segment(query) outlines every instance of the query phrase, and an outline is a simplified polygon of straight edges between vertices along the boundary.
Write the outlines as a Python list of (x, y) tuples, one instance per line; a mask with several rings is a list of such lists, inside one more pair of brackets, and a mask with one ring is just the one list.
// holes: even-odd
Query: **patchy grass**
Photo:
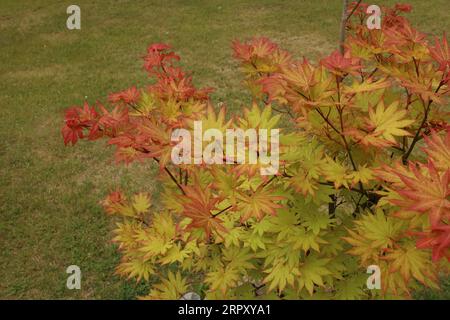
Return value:
[[(234, 39), (263, 35), (274, 39), (297, 56), (305, 55), (314, 59), (336, 47), (342, 0), (299, 1), (295, 0), (227, 0), (155, 1), (133, 0), (76, 1), (81, 8), (82, 31), (66, 30), (66, 9), (72, 2), (44, 0), (1, 0), (0, 5), (0, 176), (0, 298), (129, 299), (145, 292), (146, 287), (114, 276), (114, 268), (119, 258), (111, 239), (112, 222), (103, 213), (97, 202), (117, 186), (132, 192), (139, 190), (158, 192), (158, 183), (154, 178), (155, 168), (149, 165), (141, 166), (118, 167), (111, 163), (112, 150), (104, 148), (104, 142), (81, 144), (75, 148), (64, 148), (60, 134), (63, 110), (72, 104), (81, 104), (85, 98), (91, 103), (106, 96), (110, 92), (146, 82), (139, 57), (144, 53), (147, 45), (153, 42), (171, 43), (182, 56), (184, 64), (191, 70), (198, 86), (215, 86), (214, 101), (225, 101), (234, 110), (240, 109), (246, 95), (240, 85), (240, 76), (231, 57), (230, 42)], [(415, 7), (412, 19), (422, 31), (439, 34), (450, 28), (448, 0), (434, 0), (432, 5), (427, 1), (409, 0)], [(72, 264), (80, 265), (83, 275), (82, 290), (67, 291), (65, 268)], [(375, 1), (380, 4), (394, 1)]]

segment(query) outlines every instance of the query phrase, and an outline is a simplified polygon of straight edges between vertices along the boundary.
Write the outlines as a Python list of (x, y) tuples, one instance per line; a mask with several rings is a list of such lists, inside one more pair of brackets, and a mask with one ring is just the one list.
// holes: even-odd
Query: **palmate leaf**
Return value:
[(390, 81), (386, 79), (382, 79), (375, 81), (369, 79), (361, 83), (357, 81), (356, 81), (349, 87), (344, 87), (344, 92), (351, 94), (366, 92), (374, 91), (378, 90), (383, 89), (390, 86), (391, 85)]
[(308, 256), (299, 269), (300, 275), (297, 279), (298, 285), (300, 291), (304, 286), (310, 295), (312, 295), (314, 290), (314, 285), (322, 286), (324, 285), (323, 281), (323, 277), (331, 273), (326, 267), (326, 266), (330, 260), (326, 258), (320, 258), (312, 254)]
[(250, 109), (244, 109), (244, 118), (239, 121), (239, 127), (243, 129), (268, 129), (268, 133), (270, 136), (270, 129), (274, 129), (279, 121), (281, 117), (280, 115), (272, 115), (272, 109), (269, 105), (265, 107), (262, 112), (256, 103), (254, 103)]
[(366, 299), (367, 295), (364, 289), (366, 286), (367, 274), (357, 274), (347, 277), (342, 280), (337, 282), (336, 287), (335, 285), (336, 292), (333, 298), (339, 300), (353, 300)]
[(372, 132), (374, 136), (379, 136), (390, 143), (396, 144), (395, 136), (406, 136), (411, 134), (402, 128), (404, 128), (414, 123), (414, 120), (405, 119), (407, 112), (406, 110), (398, 110), (399, 102), (394, 102), (386, 108), (382, 100), (377, 106), (375, 111), (370, 105), (369, 108), (369, 118), (367, 122), (368, 129)]
[(310, 206), (312, 210), (308, 210), (307, 212), (302, 213), (301, 218), (303, 221), (302, 225), (306, 227), (309, 231), (310, 229), (314, 235), (318, 235), (321, 230), (325, 230), (331, 225), (335, 222), (335, 219), (330, 218), (330, 216), (327, 212), (323, 211), (318, 211), (318, 207)]
[(227, 232), (220, 218), (214, 216), (213, 212), (216, 208), (217, 204), (220, 200), (220, 199), (212, 195), (210, 187), (202, 188), (198, 185), (193, 186), (185, 186), (184, 189), (185, 194), (182, 198), (184, 203), (183, 211), (183, 215), (191, 219), (191, 221), (188, 226), (188, 229), (197, 228), (203, 229), (208, 239), (212, 230), (217, 230), (223, 232)]
[(274, 191), (268, 188), (260, 187), (254, 191), (251, 189), (249, 195), (242, 193), (237, 197), (241, 201), (238, 206), (238, 209), (241, 213), (241, 221), (245, 221), (252, 217), (254, 217), (260, 221), (265, 215), (275, 215), (278, 208), (282, 208), (282, 205), (276, 202), (286, 199), (282, 196), (274, 195)]
[(214, 183), (213, 181), (212, 187), (218, 190), (226, 196), (233, 205), (237, 204), (236, 203), (236, 197), (239, 191), (238, 190), (239, 186), (243, 183), (243, 180), (238, 178), (235, 173), (231, 171), (229, 165), (224, 168), (213, 167), (211, 172), (214, 178)]
[(177, 262), (183, 263), (184, 260), (189, 257), (191, 251), (186, 249), (183, 249), (180, 243), (173, 245), (165, 254), (163, 257), (162, 255), (159, 260), (162, 265), (169, 264)]
[(146, 212), (147, 212), (151, 205), (151, 203), (149, 195), (144, 193), (138, 193), (140, 194), (136, 194), (133, 198), (133, 204), (132, 202), (133, 207), (138, 214), (142, 214)]
[(166, 279), (161, 279), (161, 283), (154, 285), (150, 291), (148, 296), (141, 297), (141, 299), (146, 300), (178, 300), (184, 294), (188, 292), (188, 287), (186, 279), (182, 277), (180, 271), (175, 274), (169, 271)]
[(377, 247), (382, 248), (392, 246), (394, 242), (394, 239), (400, 235), (400, 233), (404, 227), (404, 223), (395, 219), (388, 217), (384, 214), (382, 210), (378, 209), (375, 214), (369, 214), (362, 216), (360, 220), (355, 221), (355, 223), (362, 232), (365, 238), (372, 242), (371, 247)]
[(429, 214), (430, 222), (432, 226), (438, 225), (442, 219), (450, 219), (450, 201), (448, 197), (450, 194), (450, 168), (442, 173), (437, 171), (432, 161), (429, 161), (428, 165), (422, 165), (422, 168), (426, 170), (425, 173), (417, 169), (412, 163), (409, 167), (414, 176), (410, 177), (398, 174), (404, 186), (394, 189), (402, 198), (401, 200), (391, 199), (392, 204), (398, 205), (409, 210)]
[(165, 255), (168, 250), (174, 246), (173, 240), (167, 240), (163, 238), (158, 236), (148, 235), (145, 240), (143, 240), (141, 245), (138, 250), (144, 254), (144, 259), (148, 259), (162, 255)]
[(374, 179), (373, 171), (364, 165), (359, 167), (357, 171), (352, 172), (349, 176), (349, 179), (353, 180), (352, 181), (352, 185), (356, 185), (360, 182), (364, 185), (368, 184), (369, 182), (370, 181)]
[(210, 285), (210, 291), (214, 291), (218, 290), (222, 293), (225, 294), (229, 288), (236, 287), (240, 277), (238, 269), (230, 266), (224, 267), (221, 266), (218, 270), (207, 273), (205, 277), (205, 282)]
[(442, 258), (446, 258), (450, 263), (450, 226), (443, 224), (442, 225), (436, 226), (429, 232), (418, 233), (419, 237), (416, 243), (417, 248), (422, 248), (420, 249), (428, 248), (432, 248), (432, 260), (437, 261)]
[(429, 48), (430, 54), (439, 64), (439, 69), (440, 71), (444, 71), (449, 65), (450, 67), (450, 47), (447, 40), (445, 33), (442, 40), (442, 44), (440, 43), (438, 38), (436, 36), (435, 41), (435, 46)]
[(334, 160), (327, 156), (326, 157), (326, 165), (323, 166), (322, 172), (326, 180), (333, 182), (336, 189), (342, 186), (349, 188), (349, 184), (351, 177), (349, 174), (349, 169), (344, 165)]
[(415, 247), (414, 243), (409, 243), (404, 246), (390, 250), (388, 252), (384, 259), (388, 260), (390, 265), (389, 272), (393, 273), (398, 271), (406, 284), (412, 278), (414, 278), (423, 284), (432, 283), (436, 286), (437, 276), (433, 273), (431, 263), (428, 252), (419, 249)]
[(288, 264), (284, 263), (280, 261), (264, 271), (264, 272), (269, 274), (264, 278), (264, 282), (269, 284), (267, 291), (271, 291), (277, 288), (280, 290), (284, 290), (287, 285), (293, 286), (296, 278), (300, 275), (298, 268), (292, 266)]
[(348, 230), (349, 236), (343, 237), (343, 239), (353, 246), (348, 252), (353, 255), (360, 257), (363, 262), (376, 260), (383, 250), (393, 247), (396, 238), (400, 236), (402, 231), (404, 231), (405, 225), (403, 221), (395, 219), (391, 217), (387, 217), (381, 209), (377, 209), (376, 214), (370, 214), (362, 215), (360, 219), (355, 221), (355, 226), (354, 230)]
[(154, 268), (154, 263), (150, 261), (146, 261), (146, 260), (139, 257), (125, 256), (122, 260), (120, 264), (117, 266), (116, 271), (117, 274), (125, 276), (130, 279), (135, 277), (138, 283), (143, 278), (146, 282), (151, 278), (149, 277), (153, 275), (157, 272)]
[(445, 137), (436, 132), (432, 132), (431, 136), (427, 137), (427, 136), (424, 137), (427, 146), (422, 149), (433, 161), (437, 169), (444, 171), (450, 169), (450, 126), (444, 131)]

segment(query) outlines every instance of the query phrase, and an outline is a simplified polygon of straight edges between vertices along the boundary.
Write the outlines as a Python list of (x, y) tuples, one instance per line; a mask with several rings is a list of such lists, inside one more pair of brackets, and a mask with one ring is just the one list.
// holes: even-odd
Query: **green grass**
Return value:
[[(1, 0), (0, 7), (0, 206), (0, 298), (115, 299), (129, 299), (146, 291), (145, 286), (114, 276), (114, 268), (120, 258), (111, 242), (112, 222), (103, 213), (97, 202), (116, 186), (131, 191), (143, 190), (158, 192), (158, 182), (154, 178), (155, 167), (145, 166), (116, 167), (111, 160), (112, 150), (105, 148), (104, 142), (81, 144), (74, 148), (64, 148), (60, 132), (64, 108), (81, 103), (86, 97), (89, 102), (105, 98), (108, 93), (135, 84), (143, 85), (147, 81), (140, 58), (145, 52), (147, 45), (153, 42), (171, 43), (182, 56), (184, 65), (193, 73), (196, 85), (215, 87), (214, 102), (223, 101), (235, 111), (242, 106), (245, 95), (240, 85), (240, 76), (231, 55), (230, 42), (234, 39), (262, 35), (270, 37), (299, 57), (304, 55), (315, 59), (336, 47), (341, 0), (221, 0), (166, 0), (154, 1), (132, 0), (75, 1), (81, 8), (82, 28), (79, 32), (66, 30), (66, 9), (73, 1), (27, 0)], [(415, 7), (411, 18), (422, 31), (437, 34), (450, 30), (448, 0), (409, 0)], [(82, 291), (65, 289), (66, 277), (65, 269), (72, 264), (80, 265), (83, 274)], [(373, 1), (379, 4), (394, 1)]]

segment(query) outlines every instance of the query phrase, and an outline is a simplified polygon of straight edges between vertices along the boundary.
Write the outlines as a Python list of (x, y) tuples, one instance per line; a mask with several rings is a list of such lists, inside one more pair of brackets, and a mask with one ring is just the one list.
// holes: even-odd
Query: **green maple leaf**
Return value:
[(133, 198), (133, 202), (132, 204), (137, 213), (140, 214), (147, 212), (151, 205), (151, 203), (149, 195), (144, 193), (138, 193), (140, 194), (136, 194)]
[(268, 274), (263, 281), (266, 283), (270, 283), (267, 290), (270, 291), (276, 288), (282, 290), (288, 285), (293, 286), (296, 278), (299, 274), (298, 269), (287, 264), (280, 262), (267, 269), (263, 271)]
[(235, 287), (237, 283), (240, 278), (238, 270), (236, 268), (228, 267), (220, 267), (218, 270), (207, 273), (204, 281), (210, 285), (210, 290), (213, 291), (218, 290), (224, 294), (226, 293), (229, 288)]
[(167, 279), (162, 279), (161, 283), (154, 285), (150, 292), (148, 296), (142, 298), (144, 299), (169, 300), (178, 300), (184, 294), (188, 291), (188, 287), (186, 279), (183, 278), (179, 272), (175, 274), (170, 271), (168, 273)]
[(323, 280), (323, 276), (329, 275), (331, 272), (325, 267), (330, 260), (326, 258), (319, 258), (313, 255), (309, 255), (299, 269), (300, 275), (297, 279), (300, 291), (304, 286), (311, 296), (314, 290), (314, 285), (322, 286), (324, 285)]
[(241, 201), (238, 205), (238, 210), (242, 211), (242, 216), (241, 220), (244, 221), (248, 220), (250, 217), (254, 217), (260, 220), (266, 215), (275, 215), (278, 208), (282, 208), (282, 206), (276, 202), (282, 200), (286, 199), (283, 196), (275, 195), (273, 190), (267, 189), (261, 187), (253, 191), (249, 195), (241, 193), (237, 198)]
[(410, 279), (412, 277), (424, 284), (431, 282), (436, 289), (437, 287), (437, 276), (432, 272), (433, 268), (430, 260), (430, 256), (429, 252), (423, 250), (417, 249), (414, 243), (410, 243), (403, 247), (397, 248), (391, 251), (386, 255), (385, 259), (391, 262), (389, 272), (400, 272), (406, 284)]
[(366, 287), (367, 275), (365, 274), (357, 274), (359, 275), (354, 275), (346, 278), (342, 280), (338, 281), (335, 287), (336, 293), (333, 299), (342, 300), (354, 300), (363, 299), (367, 297), (367, 295), (364, 291), (365, 285)]

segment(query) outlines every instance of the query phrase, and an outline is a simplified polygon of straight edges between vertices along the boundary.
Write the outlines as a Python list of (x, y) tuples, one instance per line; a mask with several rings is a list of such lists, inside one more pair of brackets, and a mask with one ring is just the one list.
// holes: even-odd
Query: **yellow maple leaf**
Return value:
[(133, 196), (133, 207), (138, 214), (141, 214), (147, 212), (151, 205), (151, 203), (149, 195), (145, 193), (139, 193)]
[(397, 101), (394, 102), (386, 108), (382, 100), (377, 106), (375, 112), (371, 106), (369, 106), (369, 118), (367, 121), (368, 129), (373, 132), (376, 136), (380, 136), (391, 143), (396, 144), (395, 136), (406, 136), (411, 134), (402, 128), (404, 128), (415, 122), (412, 120), (404, 119), (408, 111), (398, 109), (399, 102)]

